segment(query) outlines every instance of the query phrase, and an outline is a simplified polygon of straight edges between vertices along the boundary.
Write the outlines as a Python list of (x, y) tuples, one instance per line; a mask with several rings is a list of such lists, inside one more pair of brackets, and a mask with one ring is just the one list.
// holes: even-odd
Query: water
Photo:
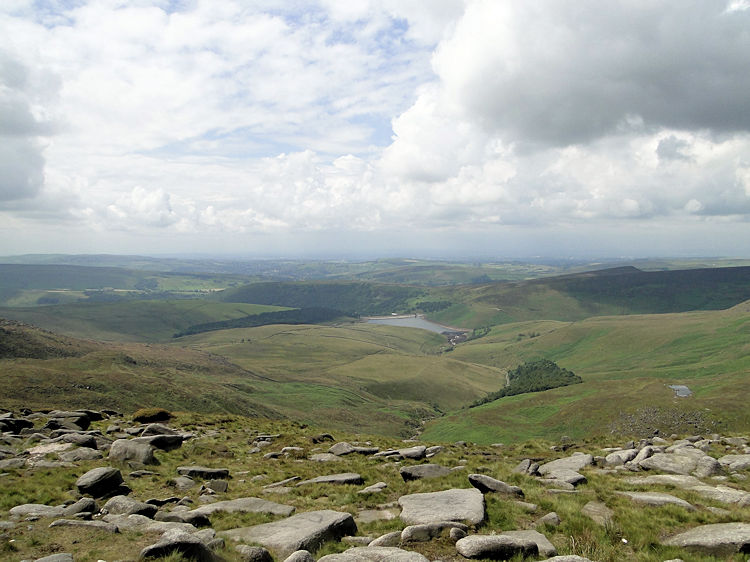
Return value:
[(674, 390), (676, 397), (688, 397), (692, 395), (692, 391), (688, 387), (684, 385), (667, 385)]
[(433, 322), (428, 321), (421, 317), (411, 317), (373, 318), (368, 318), (366, 323), (381, 324), (395, 326), (415, 328), (423, 329), (438, 333), (443, 333), (448, 332), (452, 333), (457, 331)]

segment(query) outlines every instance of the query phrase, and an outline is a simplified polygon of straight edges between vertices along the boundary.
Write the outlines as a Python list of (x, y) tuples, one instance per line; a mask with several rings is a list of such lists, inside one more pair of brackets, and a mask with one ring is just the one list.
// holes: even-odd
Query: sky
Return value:
[(750, 0), (354, 0), (286, 1), (256, 0), (1, 0), (0, 13), (0, 255), (34, 253), (220, 254), (265, 257), (409, 256), (418, 257), (582, 257), (717, 256), (750, 257)]

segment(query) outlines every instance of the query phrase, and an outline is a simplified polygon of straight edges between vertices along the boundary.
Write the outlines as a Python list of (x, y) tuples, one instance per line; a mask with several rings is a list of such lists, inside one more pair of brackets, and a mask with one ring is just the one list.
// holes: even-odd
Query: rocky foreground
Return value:
[(412, 442), (339, 440), (297, 424), (230, 417), (170, 418), (167, 412), (154, 412), (151, 420), (135, 421), (108, 410), (0, 413), (0, 471), (2, 559), (58, 561), (147, 560), (179, 555), (190, 560), (298, 561), (354, 562), (363, 561), (490, 560), (746, 560), (750, 549), (750, 494), (747, 490), (750, 455), (747, 438), (712, 435), (647, 439), (604, 448), (592, 443), (529, 444), (518, 446), (430, 445)]

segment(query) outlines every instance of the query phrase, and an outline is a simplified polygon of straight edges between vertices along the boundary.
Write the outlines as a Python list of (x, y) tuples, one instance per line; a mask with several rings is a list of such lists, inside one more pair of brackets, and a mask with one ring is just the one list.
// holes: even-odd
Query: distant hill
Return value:
[(232, 302), (262, 304), (298, 308), (318, 307), (338, 310), (352, 316), (386, 314), (396, 311), (403, 311), (409, 307), (409, 300), (425, 295), (426, 290), (415, 287), (357, 282), (322, 282), (275, 282), (257, 283), (227, 290), (218, 294), (218, 299), (224, 302)]
[(494, 283), (477, 286), (434, 289), (433, 298), (452, 301), (453, 305), (430, 316), (438, 322), (472, 328), (522, 321), (546, 319), (568, 321), (579, 320), (593, 316), (683, 312), (693, 310), (717, 310), (729, 308), (750, 298), (750, 267), (739, 267), (659, 271), (643, 271), (633, 267), (623, 267), (509, 283)]

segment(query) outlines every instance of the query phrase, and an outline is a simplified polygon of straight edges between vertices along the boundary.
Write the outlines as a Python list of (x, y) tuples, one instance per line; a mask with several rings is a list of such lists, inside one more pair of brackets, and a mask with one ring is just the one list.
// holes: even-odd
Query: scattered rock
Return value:
[(599, 525), (606, 526), (611, 522), (614, 512), (605, 505), (604, 503), (595, 501), (590, 501), (581, 509), (581, 513), (587, 516)]
[(637, 503), (650, 506), (676, 505), (684, 508), (690, 511), (694, 511), (696, 508), (686, 501), (667, 493), (647, 492), (616, 492), (621, 495), (628, 497)]
[(135, 440), (119, 439), (112, 443), (109, 453), (109, 459), (121, 462), (133, 461), (145, 465), (152, 465), (159, 464), (154, 455), (154, 447), (147, 443), (139, 442)]

